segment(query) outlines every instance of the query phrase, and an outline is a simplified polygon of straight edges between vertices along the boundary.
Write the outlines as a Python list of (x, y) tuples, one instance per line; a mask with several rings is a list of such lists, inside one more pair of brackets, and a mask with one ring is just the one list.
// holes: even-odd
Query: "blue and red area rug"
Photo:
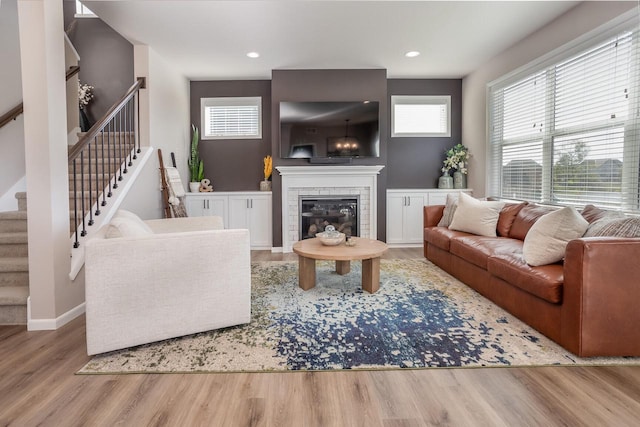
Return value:
[(381, 260), (381, 289), (373, 295), (362, 291), (360, 262), (352, 262), (351, 272), (343, 276), (335, 274), (333, 263), (321, 262), (317, 268), (317, 287), (305, 292), (298, 287), (298, 267), (296, 262), (264, 262), (252, 264), (252, 320), (250, 324), (212, 331), (108, 353), (94, 357), (79, 373), (182, 372), (206, 372), (367, 369), (600, 364), (638, 364), (640, 358), (609, 358), (579, 359), (426, 260)]

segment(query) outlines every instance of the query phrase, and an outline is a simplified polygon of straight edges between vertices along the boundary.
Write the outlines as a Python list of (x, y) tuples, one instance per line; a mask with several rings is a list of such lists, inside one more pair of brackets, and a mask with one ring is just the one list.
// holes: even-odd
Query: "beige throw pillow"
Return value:
[(526, 262), (532, 266), (537, 266), (551, 264), (560, 261), (564, 258), (566, 246), (570, 240), (582, 237), (589, 225), (588, 221), (573, 207), (566, 207), (555, 211), (551, 212), (540, 217), (533, 225), (525, 237), (523, 247), (523, 255)]
[(457, 209), (458, 197), (458, 193), (448, 193), (446, 198), (446, 202), (442, 217), (437, 226), (440, 227), (448, 227), (450, 224), (456, 209)]
[(500, 212), (505, 203), (500, 201), (480, 201), (464, 193), (460, 193), (458, 200), (458, 204), (448, 229), (462, 231), (483, 236), (496, 237), (496, 227)]
[(131, 212), (124, 210), (118, 210), (110, 222), (106, 231), (105, 236), (107, 238), (132, 237), (139, 237), (153, 234), (153, 232), (149, 226), (141, 220), (138, 216)]

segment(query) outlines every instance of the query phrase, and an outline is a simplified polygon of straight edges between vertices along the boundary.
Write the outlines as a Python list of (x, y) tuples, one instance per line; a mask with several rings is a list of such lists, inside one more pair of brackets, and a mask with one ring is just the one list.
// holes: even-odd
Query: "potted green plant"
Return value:
[(188, 160), (190, 179), (189, 187), (191, 192), (198, 192), (201, 182), (204, 177), (203, 163), (199, 156), (198, 143), (199, 145), (199, 133), (198, 128), (192, 125), (192, 136), (190, 148), (190, 156)]

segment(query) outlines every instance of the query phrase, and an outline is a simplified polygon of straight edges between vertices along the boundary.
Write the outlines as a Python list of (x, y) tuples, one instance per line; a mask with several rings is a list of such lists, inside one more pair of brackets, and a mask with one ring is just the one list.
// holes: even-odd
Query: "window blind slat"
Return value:
[(504, 85), (490, 88), (490, 166), (500, 171), (491, 171), (489, 183), (491, 195), (509, 198), (578, 206), (590, 203), (632, 211), (640, 211), (638, 200), (640, 165), (640, 125), (638, 100), (640, 63), (638, 30), (620, 35), (546, 68)]

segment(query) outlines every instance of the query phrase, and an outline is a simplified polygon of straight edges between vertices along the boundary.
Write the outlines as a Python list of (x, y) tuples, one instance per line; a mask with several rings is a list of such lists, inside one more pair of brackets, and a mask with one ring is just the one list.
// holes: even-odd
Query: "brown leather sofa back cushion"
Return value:
[(584, 218), (590, 223), (592, 223), (607, 216), (607, 211), (590, 204), (585, 206), (581, 213)]
[(510, 230), (517, 215), (524, 206), (527, 205), (527, 202), (516, 204), (506, 204), (500, 212), (499, 217), (497, 224), (497, 235), (501, 237), (508, 237)]
[(536, 204), (528, 204), (523, 206), (517, 214), (509, 231), (508, 237), (523, 240), (531, 227), (540, 217), (547, 213), (551, 212), (556, 209), (551, 207), (535, 205)]

